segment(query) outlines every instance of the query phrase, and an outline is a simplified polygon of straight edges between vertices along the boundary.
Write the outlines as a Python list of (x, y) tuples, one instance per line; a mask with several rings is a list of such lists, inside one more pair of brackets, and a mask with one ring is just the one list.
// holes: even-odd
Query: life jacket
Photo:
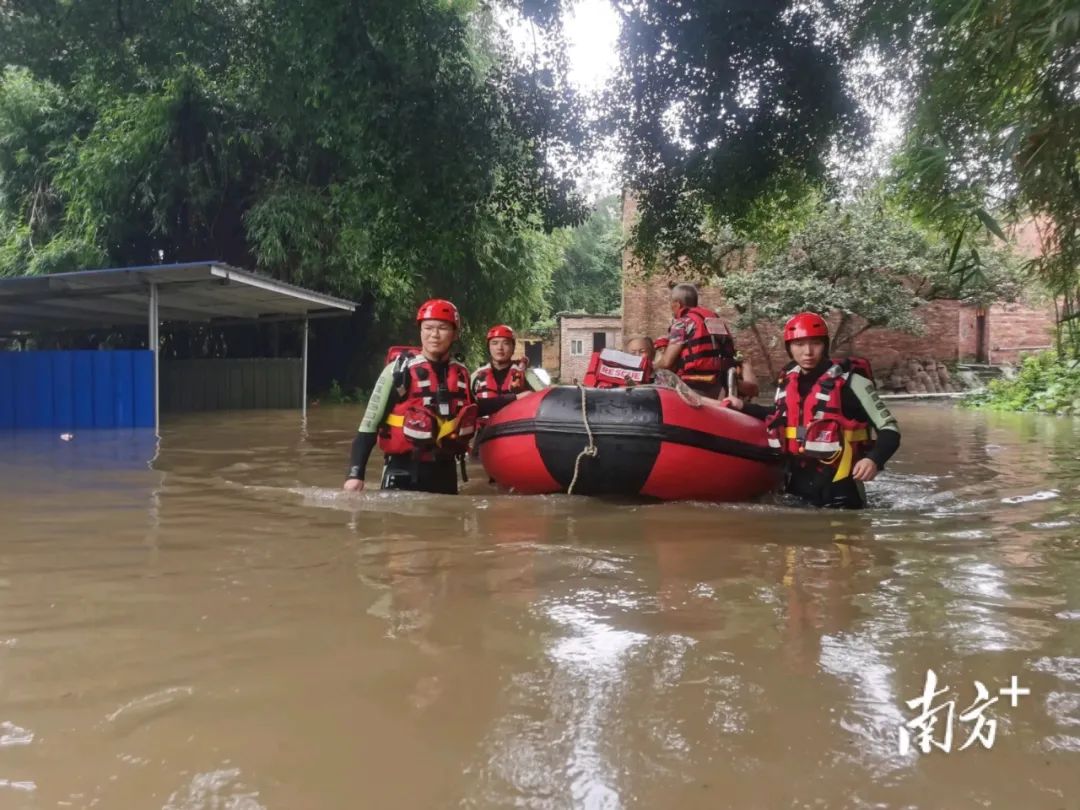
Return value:
[(385, 362), (385, 366), (391, 364), (399, 357), (404, 354), (418, 356), (422, 354), (422, 350), (420, 347), (408, 346), (391, 346), (388, 350)]
[(786, 366), (778, 382), (775, 398), (776, 411), (766, 422), (769, 445), (789, 455), (814, 460), (823, 465), (835, 468), (833, 482), (848, 477), (855, 462), (863, 457), (872, 444), (868, 422), (845, 417), (842, 407), (842, 393), (852, 373), (873, 375), (869, 362), (862, 358), (848, 358), (843, 360), (831, 360), (828, 368), (814, 383), (803, 400), (799, 394), (799, 365), (793, 362)]
[(492, 366), (488, 363), (478, 369), (473, 376), (472, 389), (475, 396), (479, 399), (486, 399), (512, 393), (516, 394), (526, 390), (528, 386), (526, 381), (524, 361), (513, 361), (505, 377), (501, 386), (497, 383)]
[(652, 358), (628, 353), (609, 348), (605, 348), (592, 354), (588, 368), (583, 381), (583, 386), (608, 389), (636, 385), (648, 384), (653, 381)]
[(395, 361), (393, 384), (398, 399), (378, 431), (378, 445), (388, 455), (417, 453), (420, 460), (431, 460), (437, 456), (450, 457), (466, 453), (476, 427), (476, 405), (471, 400), (469, 389), (469, 373), (464, 365), (454, 360), (449, 361), (444, 385), (439, 385), (433, 364), (422, 355), (414, 356), (408, 352), (401, 352)]
[(734, 341), (724, 322), (714, 311), (701, 307), (691, 307), (682, 309), (677, 318), (690, 320), (693, 324), (693, 337), (683, 344), (675, 371), (682, 380), (709, 384), (726, 380), (726, 371), (736, 364)]

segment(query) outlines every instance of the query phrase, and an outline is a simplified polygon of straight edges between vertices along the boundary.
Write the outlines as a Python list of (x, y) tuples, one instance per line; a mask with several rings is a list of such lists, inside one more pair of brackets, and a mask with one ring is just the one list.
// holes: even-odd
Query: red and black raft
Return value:
[[(575, 461), (589, 442), (586, 419), (598, 454), (582, 457), (573, 493), (592, 495), (639, 495), (668, 500), (746, 501), (776, 488), (780, 475), (780, 457), (768, 445), (763, 422), (709, 400), (686, 398), (673, 388), (650, 386), (604, 389), (557, 386), (518, 400), (496, 413), (478, 437), (480, 459), (489, 476), (498, 483), (524, 494), (566, 492), (574, 476)], [(582, 390), (585, 394), (584, 420), (582, 409)]]

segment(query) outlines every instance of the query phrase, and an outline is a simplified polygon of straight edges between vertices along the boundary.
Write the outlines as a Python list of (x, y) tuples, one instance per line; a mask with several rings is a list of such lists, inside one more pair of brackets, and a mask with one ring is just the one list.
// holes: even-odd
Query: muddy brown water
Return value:
[[(895, 408), (906, 433), (900, 456), (871, 488), (873, 508), (859, 515), (819, 512), (778, 505), (651, 504), (498, 494), (478, 472), (460, 497), (339, 491), (357, 408), (315, 409), (304, 429), (294, 412), (219, 414), (167, 420), (159, 449), (145, 433), (5, 434), (0, 440), (0, 808), (307, 810), (358, 808), (1080, 808), (1080, 421), (909, 404)], [(920, 714), (906, 703), (921, 696), (929, 668), (939, 676), (935, 741), (952, 728), (951, 751), (900, 751), (900, 728)], [(996, 739), (960, 750), (978, 725), (959, 718), (978, 696), (977, 680), (996, 701), (981, 713)], [(1013, 675), (1030, 695), (1001, 695)]]

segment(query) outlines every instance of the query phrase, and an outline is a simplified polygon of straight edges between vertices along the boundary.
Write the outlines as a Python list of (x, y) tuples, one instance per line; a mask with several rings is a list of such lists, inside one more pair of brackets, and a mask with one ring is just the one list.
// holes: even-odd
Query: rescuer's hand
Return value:
[(744, 404), (742, 398), (729, 396), (724, 398), (720, 403), (735, 410), (742, 411)]
[(364, 486), (364, 482), (362, 479), (350, 478), (344, 481), (343, 490), (349, 492), (358, 492), (363, 490)]
[(868, 458), (863, 458), (854, 465), (852, 472), (852, 477), (856, 480), (865, 482), (874, 480), (879, 470), (875, 462)]

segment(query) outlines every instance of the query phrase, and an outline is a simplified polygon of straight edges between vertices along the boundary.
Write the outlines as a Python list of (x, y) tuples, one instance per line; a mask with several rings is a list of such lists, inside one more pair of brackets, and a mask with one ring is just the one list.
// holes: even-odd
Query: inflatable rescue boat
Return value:
[(480, 459), (489, 476), (497, 483), (524, 494), (568, 492), (591, 495), (638, 495), (670, 500), (747, 501), (775, 488), (780, 480), (780, 457), (768, 445), (763, 422), (697, 395), (685, 387), (641, 386), (604, 389), (579, 386), (556, 386), (517, 400), (496, 413), (478, 436)]

